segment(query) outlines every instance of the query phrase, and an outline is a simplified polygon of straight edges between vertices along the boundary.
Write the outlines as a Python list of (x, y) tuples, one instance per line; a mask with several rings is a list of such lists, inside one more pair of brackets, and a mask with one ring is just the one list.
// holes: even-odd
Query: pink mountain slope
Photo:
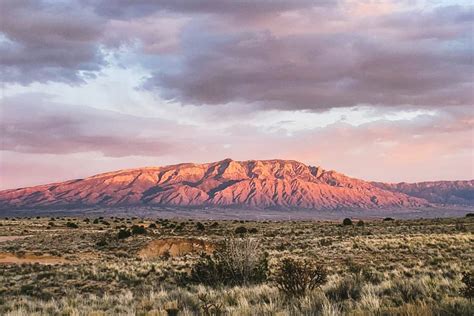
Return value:
[(177, 206), (181, 207), (200, 206), (261, 208), (343, 209), (413, 208), (430, 205), (426, 200), (385, 189), (368, 182), (348, 177), (334, 171), (327, 171), (317, 167), (308, 166), (297, 161), (279, 160), (267, 160), (235, 161), (228, 159), (218, 162), (202, 164), (189, 163), (160, 167), (151, 167), (117, 171), (97, 175), (83, 179), (26, 188), (0, 191), (0, 209), (45, 207), (52, 208), (94, 206)]

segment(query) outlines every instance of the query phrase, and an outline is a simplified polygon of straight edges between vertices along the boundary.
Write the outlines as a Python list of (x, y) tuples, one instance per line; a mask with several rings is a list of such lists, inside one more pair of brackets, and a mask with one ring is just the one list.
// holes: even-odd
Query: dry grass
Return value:
[[(76, 218), (0, 219), (0, 252), (19, 258), (52, 256), (61, 258), (64, 263), (51, 265), (35, 264), (0, 264), (0, 315), (166, 315), (174, 309), (181, 315), (347, 315), (472, 315), (474, 302), (462, 297), (462, 273), (474, 266), (474, 218), (418, 220), (384, 222), (380, 220), (366, 221), (364, 226), (343, 226), (339, 223), (306, 221), (294, 222), (276, 222), (202, 221), (205, 230), (193, 221), (150, 220), (109, 218), (95, 221)], [(213, 244), (233, 235), (236, 227), (256, 228), (245, 235), (258, 241), (259, 251), (269, 253), (271, 272), (286, 257), (311, 260), (326, 267), (329, 274), (327, 284), (307, 292), (304, 296), (288, 299), (270, 280), (258, 285), (208, 287), (197, 284), (181, 284), (179, 275), (187, 273), (199, 258), (198, 253), (190, 252), (176, 256), (159, 255), (144, 259), (138, 255), (152, 240), (168, 238), (197, 238)], [(120, 227), (129, 229), (134, 225), (148, 226), (153, 223), (157, 226), (144, 235), (134, 235), (125, 239), (116, 239)], [(67, 228), (67, 222), (76, 222), (79, 228)]]

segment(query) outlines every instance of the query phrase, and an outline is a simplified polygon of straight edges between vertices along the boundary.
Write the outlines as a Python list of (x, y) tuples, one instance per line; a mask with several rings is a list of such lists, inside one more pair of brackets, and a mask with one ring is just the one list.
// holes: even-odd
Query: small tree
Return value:
[(74, 229), (78, 228), (78, 225), (76, 223), (72, 222), (67, 222), (66, 225), (68, 228), (72, 228)]
[(247, 228), (243, 226), (240, 226), (236, 228), (234, 232), (235, 232), (235, 234), (243, 235), (243, 234), (247, 233)]
[(353, 225), (352, 220), (349, 218), (345, 218), (342, 223), (344, 226), (348, 226)]
[(133, 225), (131, 228), (131, 232), (133, 235), (146, 234), (147, 232), (144, 226)]
[(196, 223), (196, 229), (200, 231), (204, 231), (205, 230), (205, 226), (200, 222)]
[(129, 230), (125, 229), (120, 229), (117, 236), (118, 239), (125, 239), (131, 236), (131, 232)]
[(274, 279), (278, 289), (282, 291), (287, 297), (300, 297), (306, 294), (307, 290), (312, 290), (319, 287), (327, 282), (327, 273), (324, 267), (320, 265), (316, 265), (312, 262), (307, 260), (303, 261), (299, 261), (291, 258), (284, 258), (282, 261), (276, 272)]

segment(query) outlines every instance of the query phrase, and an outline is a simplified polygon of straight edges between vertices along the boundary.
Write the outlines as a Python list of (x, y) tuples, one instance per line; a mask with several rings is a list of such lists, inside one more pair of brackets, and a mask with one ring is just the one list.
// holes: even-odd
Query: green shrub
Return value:
[(66, 225), (66, 227), (74, 229), (77, 229), (79, 227), (76, 223), (72, 222), (67, 222)]
[(139, 225), (133, 225), (131, 228), (131, 233), (134, 235), (146, 234), (147, 232), (144, 226), (143, 225), (137, 226)]
[(247, 233), (247, 228), (243, 226), (240, 226), (236, 228), (234, 232), (236, 233), (234, 234), (239, 234), (241, 235)]
[(200, 222), (196, 223), (196, 229), (200, 231), (204, 231), (205, 230), (205, 226)]
[(129, 230), (125, 229), (120, 229), (117, 236), (118, 239), (125, 239), (131, 236), (131, 232)]
[(289, 297), (300, 297), (305, 295), (309, 291), (321, 286), (327, 282), (327, 272), (323, 266), (314, 264), (313, 262), (307, 260), (301, 261), (290, 258), (284, 258), (281, 262), (275, 274), (274, 278), (277, 288)]
[(353, 225), (352, 220), (349, 218), (345, 218), (342, 223), (344, 226), (348, 226)]

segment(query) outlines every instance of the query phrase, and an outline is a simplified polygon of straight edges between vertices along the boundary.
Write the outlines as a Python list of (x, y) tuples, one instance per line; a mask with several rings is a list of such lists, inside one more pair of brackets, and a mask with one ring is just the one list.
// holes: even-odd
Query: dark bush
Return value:
[(394, 221), (394, 219), (390, 217), (387, 217), (382, 220), (384, 221)]
[(99, 218), (98, 220), (97, 218), (93, 220), (93, 224), (98, 224), (99, 222)]
[(155, 223), (151, 223), (148, 227), (148, 228), (155, 229), (157, 228), (157, 225)]
[(250, 228), (248, 231), (249, 233), (254, 234), (258, 232), (257, 228)]
[(131, 233), (134, 235), (146, 234), (147, 232), (144, 226), (140, 225), (140, 226), (137, 225), (133, 225), (131, 228)]
[(201, 222), (197, 222), (199, 223), (196, 223), (196, 229), (202, 231), (206, 230), (205, 229), (205, 227)]
[(96, 246), (101, 248), (102, 247), (108, 246), (106, 245), (108, 244), (106, 239), (102, 239), (100, 240), (96, 243)]
[(467, 217), (474, 217), (474, 213), (468, 213), (464, 216)]
[(243, 226), (240, 226), (236, 228), (234, 232), (236, 233), (234, 234), (243, 234), (247, 233), (247, 228)]
[(313, 262), (307, 260), (301, 261), (290, 258), (284, 258), (281, 262), (275, 274), (274, 278), (277, 288), (283, 292), (287, 297), (302, 297), (308, 290), (312, 290), (322, 285), (327, 282), (327, 273), (323, 266), (314, 264)]
[(353, 225), (352, 220), (349, 218), (345, 218), (342, 223), (345, 227), (346, 226)]
[(131, 232), (129, 230), (125, 229), (120, 229), (117, 236), (118, 239), (125, 239), (131, 236)]
[(472, 272), (465, 272), (464, 274), (463, 272), (462, 282), (463, 282), (465, 286), (461, 289), (461, 294), (466, 298), (470, 300), (472, 300), (473, 297), (474, 299), (474, 276)]
[(68, 228), (72, 228), (74, 229), (78, 228), (78, 225), (76, 223), (72, 222), (67, 222), (66, 225)]
[(256, 240), (250, 239), (242, 239), (234, 238), (225, 240), (215, 251), (212, 255), (203, 254), (196, 264), (192, 267), (190, 275), (184, 281), (212, 286), (227, 285), (240, 285), (257, 284), (266, 281), (268, 272), (268, 261), (267, 254), (262, 252), (260, 245)]
[(365, 225), (364, 221), (360, 220), (357, 222), (357, 226), (362, 227)]
[(211, 228), (215, 228), (219, 226), (217, 222), (213, 222), (210, 226)]
[(333, 301), (338, 302), (342, 300), (350, 299), (357, 300), (361, 297), (363, 283), (361, 279), (358, 275), (351, 274), (344, 277), (344, 278), (337, 282), (326, 291), (326, 296)]

